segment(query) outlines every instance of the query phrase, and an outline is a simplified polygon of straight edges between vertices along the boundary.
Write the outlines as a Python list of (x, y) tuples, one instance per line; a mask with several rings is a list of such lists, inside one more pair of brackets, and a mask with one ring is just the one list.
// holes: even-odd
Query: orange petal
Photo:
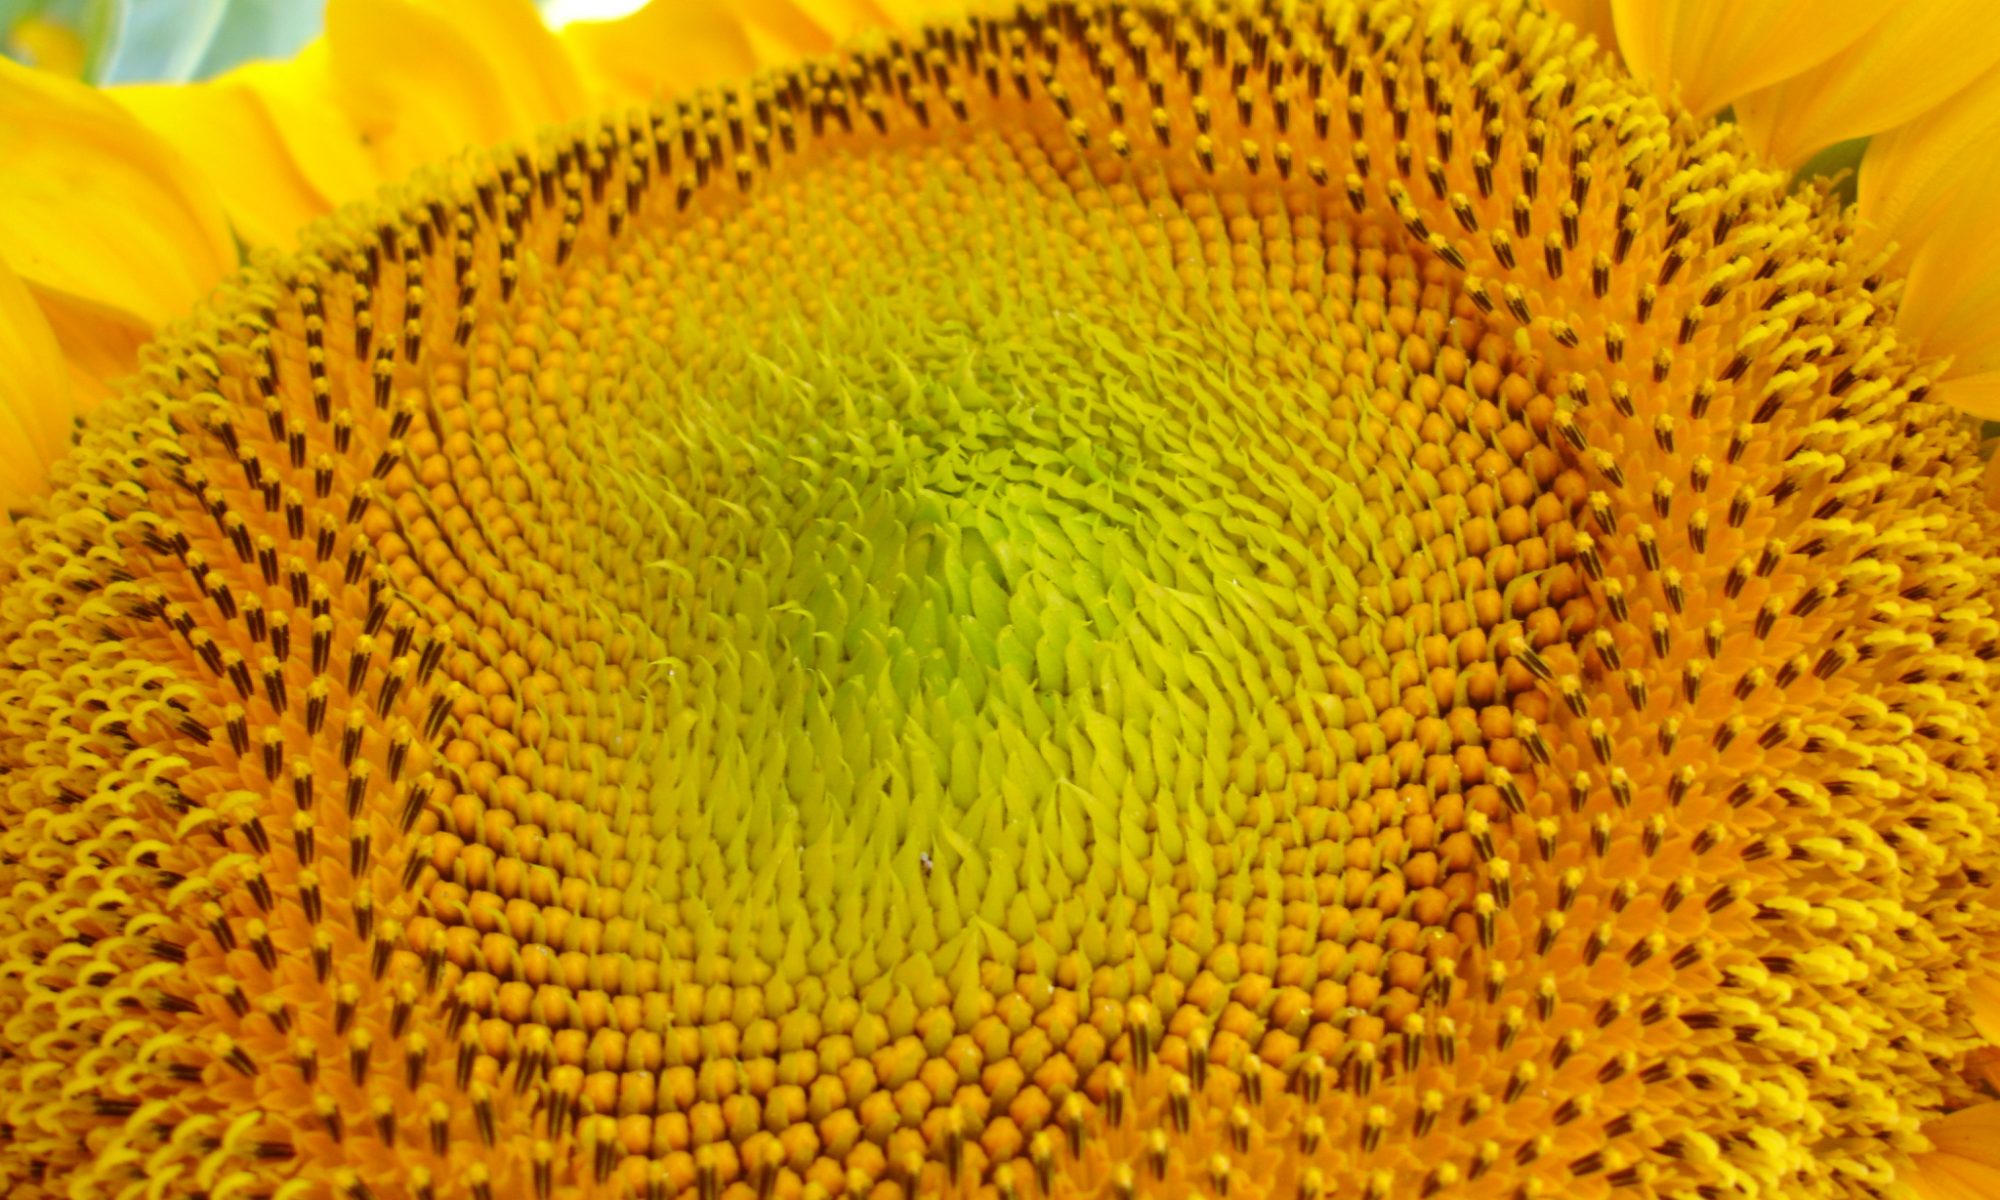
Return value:
[(470, 146), (494, 145), (582, 115), (586, 108), (580, 76), (562, 43), (544, 26), (528, 0), (328, 0), (325, 28), (332, 93), (372, 148), (376, 164), (385, 175), (396, 176)]
[(1924, 1127), (1922, 1131), (1933, 1143), (1933, 1151), (1913, 1156), (1912, 1169), (1906, 1181), (1921, 1200), (1992, 1200), (2000, 1195), (2000, 1101), (1969, 1107)]
[(6, 163), (6, 186), (0, 189), (0, 244), (8, 247), (10, 265), (38, 295), (60, 294), (151, 327), (183, 312), (236, 263), (235, 245), (216, 193), (180, 155), (111, 100), (88, 87), (0, 60), (0, 162)]
[(1787, 167), (1796, 167), (1820, 149), (1839, 141), (1878, 133), (1916, 118), (1964, 88), (2000, 59), (2000, 40), (1991, 36), (1993, 14), (1991, 0), (1933, 0), (1927, 4), (1902, 6), (1832, 58), (1790, 79), (1736, 100), (1736, 117), (1756, 146)]
[(333, 207), (294, 162), (276, 124), (255, 92), (241, 82), (219, 81), (186, 85), (141, 85), (112, 88), (107, 93), (209, 177), (239, 237), (250, 244), (290, 247), (297, 228)]
[(1832, 58), (1878, 21), (1891, 6), (1890, 0), (1711, 0), (1610, 0), (1620, 49), (1630, 70), (1663, 96), (1675, 97), (1698, 116), (1710, 116), (1746, 94), (1772, 85)]
[(62, 452), (72, 417), (65, 363), (57, 340), (25, 284), (4, 263), (0, 263), (0, 515), (19, 507), (43, 487), (48, 468)]

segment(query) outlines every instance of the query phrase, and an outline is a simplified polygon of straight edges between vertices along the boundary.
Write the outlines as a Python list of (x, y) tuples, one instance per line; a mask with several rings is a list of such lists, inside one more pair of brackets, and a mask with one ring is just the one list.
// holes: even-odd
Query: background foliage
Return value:
[[(14, 60), (98, 83), (177, 82), (208, 78), (246, 61), (291, 57), (319, 32), (326, 0), (0, 0), (0, 52)], [(640, 6), (643, 0), (536, 0), (551, 23), (622, 15)]]

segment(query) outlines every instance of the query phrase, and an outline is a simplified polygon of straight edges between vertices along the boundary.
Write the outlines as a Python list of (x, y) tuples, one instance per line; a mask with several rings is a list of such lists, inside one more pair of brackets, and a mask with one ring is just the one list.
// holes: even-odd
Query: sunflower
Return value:
[[(0, 67), (0, 148), (21, 184), (0, 191), (0, 340), (12, 522), (0, 539), (0, 1178), (8, 1196), (401, 1197), (1195, 1196), (1989, 1196), (2000, 1193), (2000, 812), (1992, 797), (2000, 551), (1977, 426), (1995, 368), (1978, 145), (1999, 71), (1965, 24), (1977, 9), (1637, 3), (1552, 16), (1535, 4), (1058, 2), (964, 16), (770, 0), (723, 11), (672, 3), (556, 38), (521, 3), (331, 0), (325, 38), (296, 59), (185, 88), (110, 91)], [(1868, 136), (1857, 206), (1790, 172), (1827, 142)]]

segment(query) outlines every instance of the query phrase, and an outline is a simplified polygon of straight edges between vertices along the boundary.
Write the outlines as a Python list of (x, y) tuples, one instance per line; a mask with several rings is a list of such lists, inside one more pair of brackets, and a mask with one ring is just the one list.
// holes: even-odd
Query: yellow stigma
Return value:
[(402, 1197), (1493, 1197), (1894, 1195), (1933, 1119), (1975, 1101), (1969, 969), (2000, 940), (1992, 685), (2000, 547), (1972, 431), (1926, 398), (1928, 368), (1892, 331), (1900, 283), (1851, 258), (1845, 216), (1744, 156), (1734, 131), (1662, 109), (1531, 5), (1055, 3), (857, 47), (836, 59), (466, 158), (307, 232), (298, 255), (264, 259), (153, 348), (141, 376), (82, 429), (55, 495), (0, 539), (0, 1185), (11, 1196)]

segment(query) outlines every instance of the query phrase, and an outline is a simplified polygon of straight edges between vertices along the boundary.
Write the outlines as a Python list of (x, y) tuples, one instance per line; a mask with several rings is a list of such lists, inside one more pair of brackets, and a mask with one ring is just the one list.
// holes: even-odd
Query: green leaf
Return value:
[(1857, 196), (1859, 164), (1870, 139), (1865, 137), (1843, 141), (1822, 149), (1798, 169), (1794, 179), (1801, 183), (1821, 178), (1837, 180), (1833, 193), (1845, 204), (1852, 204)]

